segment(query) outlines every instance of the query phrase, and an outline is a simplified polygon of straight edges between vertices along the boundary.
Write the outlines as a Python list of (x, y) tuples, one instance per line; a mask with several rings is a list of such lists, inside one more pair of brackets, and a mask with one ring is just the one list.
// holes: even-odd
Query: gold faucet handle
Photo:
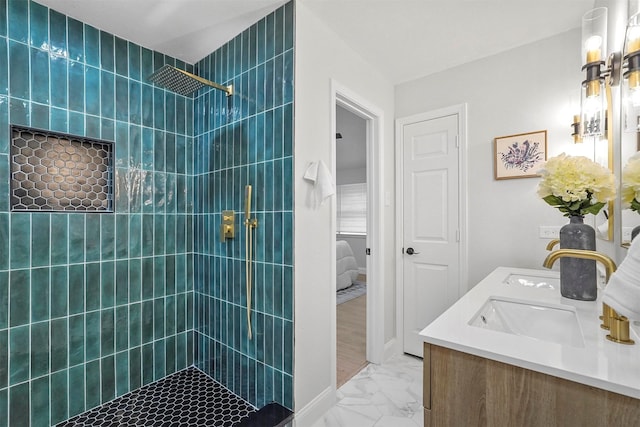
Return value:
[(610, 333), (605, 337), (610, 341), (622, 344), (631, 345), (635, 343), (630, 337), (630, 329), (629, 320), (625, 316), (621, 316), (616, 314), (616, 316), (610, 318)]

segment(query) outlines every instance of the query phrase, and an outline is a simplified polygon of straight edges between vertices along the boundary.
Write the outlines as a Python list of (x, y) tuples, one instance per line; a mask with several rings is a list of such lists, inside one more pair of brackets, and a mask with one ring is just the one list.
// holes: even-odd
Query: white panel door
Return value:
[(403, 230), (404, 324), (404, 352), (422, 357), (422, 340), (418, 333), (459, 298), (459, 183), (458, 114), (403, 125)]

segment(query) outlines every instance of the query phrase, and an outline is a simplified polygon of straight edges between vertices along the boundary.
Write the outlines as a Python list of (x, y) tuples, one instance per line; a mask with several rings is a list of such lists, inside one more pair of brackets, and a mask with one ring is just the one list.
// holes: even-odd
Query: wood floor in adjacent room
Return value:
[(341, 304), (337, 305), (337, 387), (341, 386), (368, 364), (366, 360), (366, 294)]

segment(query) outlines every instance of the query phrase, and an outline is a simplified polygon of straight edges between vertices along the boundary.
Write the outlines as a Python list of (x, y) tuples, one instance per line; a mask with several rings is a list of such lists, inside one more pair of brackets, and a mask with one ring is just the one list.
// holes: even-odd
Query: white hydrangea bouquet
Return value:
[(630, 157), (623, 170), (622, 177), (622, 208), (631, 210), (640, 213), (640, 152), (638, 152), (631, 157)]
[(538, 195), (548, 204), (559, 209), (566, 217), (577, 216), (583, 216), (587, 214), (597, 214), (607, 203), (615, 198), (616, 194), (615, 178), (610, 170), (583, 156), (569, 156), (563, 153), (555, 157), (548, 159), (540, 173), (542, 179), (538, 186)]

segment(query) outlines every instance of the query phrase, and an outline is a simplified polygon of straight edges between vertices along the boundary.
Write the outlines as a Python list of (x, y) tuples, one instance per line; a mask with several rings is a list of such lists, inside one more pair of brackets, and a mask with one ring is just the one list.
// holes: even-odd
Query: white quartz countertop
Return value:
[[(576, 301), (562, 297), (558, 286), (552, 288), (540, 288), (507, 283), (506, 279), (512, 274), (559, 278), (557, 271), (498, 267), (420, 333), (425, 342), (562, 378), (640, 399), (640, 339), (637, 326), (632, 324), (631, 337), (637, 344), (625, 345), (612, 342), (605, 338), (608, 332), (600, 328), (601, 302)], [(574, 307), (584, 337), (584, 347), (557, 343), (469, 325), (471, 320), (491, 296), (558, 306)]]

